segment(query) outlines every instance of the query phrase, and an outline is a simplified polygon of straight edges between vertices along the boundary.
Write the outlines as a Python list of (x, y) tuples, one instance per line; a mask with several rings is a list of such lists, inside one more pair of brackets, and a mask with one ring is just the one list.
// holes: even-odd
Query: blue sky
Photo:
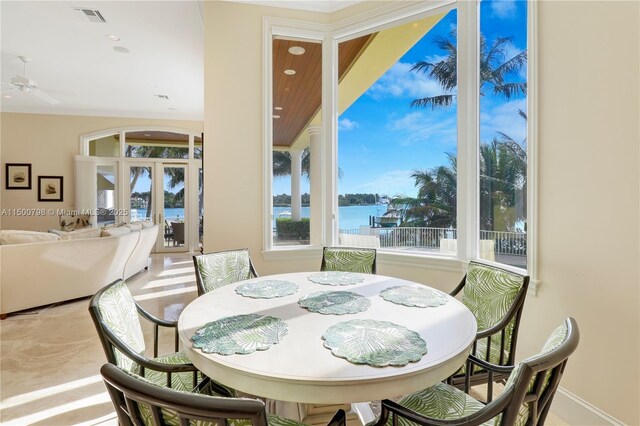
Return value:
[[(435, 110), (409, 108), (413, 99), (444, 93), (437, 82), (410, 70), (418, 60), (437, 62), (446, 54), (435, 45), (436, 36), (447, 36), (456, 26), (456, 10), (447, 15), (339, 117), (338, 162), (343, 174), (338, 184), (338, 193), (377, 193), (392, 196), (402, 194), (415, 197), (417, 190), (410, 176), (414, 169), (428, 169), (448, 163), (446, 153), (457, 153), (456, 104)], [(496, 37), (512, 36), (512, 42), (507, 46), (505, 59), (511, 58), (526, 48), (526, 1), (486, 0), (481, 3), (481, 29), (489, 46)], [(500, 131), (509, 135), (516, 141), (524, 141), (526, 134), (526, 123), (518, 114), (518, 109), (526, 110), (526, 99), (522, 97), (507, 101), (488, 92), (481, 99), (481, 141), (489, 141)], [(290, 178), (275, 178), (273, 188), (273, 194), (290, 193)], [(303, 179), (302, 191), (308, 191), (308, 183)], [(521, 75), (512, 77), (526, 79), (526, 68)]]

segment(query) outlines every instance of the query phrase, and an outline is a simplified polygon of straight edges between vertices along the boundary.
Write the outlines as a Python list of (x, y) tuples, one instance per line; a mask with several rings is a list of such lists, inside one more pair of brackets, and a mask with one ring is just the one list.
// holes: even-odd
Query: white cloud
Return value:
[(421, 126), (421, 121), (424, 117), (424, 113), (419, 111), (409, 113), (403, 117), (398, 119), (392, 120), (389, 125), (390, 129), (394, 131), (401, 131), (414, 130)]
[(525, 120), (519, 115), (518, 110), (526, 111), (526, 99), (519, 99), (503, 103), (483, 111), (480, 118), (481, 124), (481, 142), (490, 142), (493, 138), (498, 136), (498, 132), (504, 133), (517, 142), (521, 143), (526, 138), (527, 124)]
[(417, 111), (411, 112), (403, 117), (391, 121), (388, 125), (390, 130), (405, 133), (399, 140), (400, 146), (407, 146), (424, 144), (428, 143), (441, 145), (445, 151), (452, 148), (455, 150), (456, 143), (457, 131), (455, 116), (455, 109), (446, 110), (446, 114), (441, 111)]
[(491, 8), (494, 15), (500, 18), (510, 18), (515, 15), (516, 9), (515, 0), (495, 0), (491, 2)]
[(415, 195), (416, 191), (414, 181), (411, 177), (413, 170), (392, 170), (379, 175), (368, 182), (356, 185), (355, 189), (362, 192), (369, 193), (373, 193), (386, 194), (390, 196), (401, 195)]
[(360, 124), (356, 121), (351, 120), (347, 118), (344, 118), (339, 120), (338, 126), (339, 130), (347, 131), (359, 128)]
[(427, 77), (424, 73), (420, 72), (411, 71), (413, 64), (408, 63), (398, 62), (387, 71), (366, 93), (370, 96), (377, 100), (381, 99), (388, 96), (397, 97), (405, 97), (420, 98), (433, 96), (442, 94), (442, 90), (440, 84), (436, 81)]

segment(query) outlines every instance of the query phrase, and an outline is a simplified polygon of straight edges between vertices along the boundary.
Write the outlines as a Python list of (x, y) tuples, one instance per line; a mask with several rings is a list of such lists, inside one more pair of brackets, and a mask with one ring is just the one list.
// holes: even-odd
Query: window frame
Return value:
[[(458, 251), (456, 255), (448, 256), (380, 249), (377, 261), (383, 264), (430, 268), (449, 271), (465, 271), (469, 260), (479, 260), (479, 73), (478, 66), (470, 67), (466, 64), (478, 64), (479, 52), (479, 1), (442, 0), (428, 3), (412, 3), (394, 2), (328, 25), (267, 17), (263, 18), (263, 83), (264, 115), (263, 160), (264, 224), (263, 255), (266, 260), (315, 258), (320, 251), (318, 246), (286, 246), (282, 248), (272, 246), (272, 165), (272, 136), (271, 115), (272, 93), (272, 38), (274, 34), (292, 37), (308, 38), (309, 34), (324, 33), (322, 89), (322, 207), (323, 219), (322, 246), (336, 245), (338, 239), (337, 217), (338, 211), (337, 168), (338, 70), (338, 43), (353, 38), (455, 8), (458, 14), (458, 145), (457, 150), (458, 164), (465, 166), (458, 169), (458, 204), (457, 209)], [(529, 274), (531, 278), (530, 290), (535, 293), (539, 284), (538, 275), (538, 228), (537, 205), (538, 200), (537, 103), (537, 2), (529, 0), (527, 6), (527, 48), (528, 52), (527, 75), (528, 92), (527, 97), (528, 118), (527, 127), (527, 203), (527, 270), (496, 263), (499, 267)]]

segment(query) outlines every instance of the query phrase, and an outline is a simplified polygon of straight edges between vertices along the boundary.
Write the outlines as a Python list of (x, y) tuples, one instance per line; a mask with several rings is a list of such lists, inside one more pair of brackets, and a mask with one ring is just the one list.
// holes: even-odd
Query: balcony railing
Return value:
[[(374, 235), (379, 238), (381, 248), (407, 248), (420, 249), (432, 251), (442, 249), (441, 240), (447, 240), (447, 249), (451, 248), (450, 240), (457, 240), (457, 230), (452, 228), (410, 227), (376, 228), (363, 227), (363, 229), (339, 230), (344, 234), (356, 234)], [(522, 256), (526, 258), (526, 233), (522, 232), (480, 231), (481, 245), (487, 247), (491, 246), (490, 242), (494, 241), (493, 248), (495, 255)]]

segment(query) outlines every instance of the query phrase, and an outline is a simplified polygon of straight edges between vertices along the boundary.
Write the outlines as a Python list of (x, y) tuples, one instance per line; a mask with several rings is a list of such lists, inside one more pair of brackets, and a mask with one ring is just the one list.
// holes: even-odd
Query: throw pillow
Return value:
[(71, 231), (86, 228), (90, 226), (90, 215), (78, 215), (72, 214), (70, 215), (63, 215), (59, 216), (59, 221), (61, 231)]

